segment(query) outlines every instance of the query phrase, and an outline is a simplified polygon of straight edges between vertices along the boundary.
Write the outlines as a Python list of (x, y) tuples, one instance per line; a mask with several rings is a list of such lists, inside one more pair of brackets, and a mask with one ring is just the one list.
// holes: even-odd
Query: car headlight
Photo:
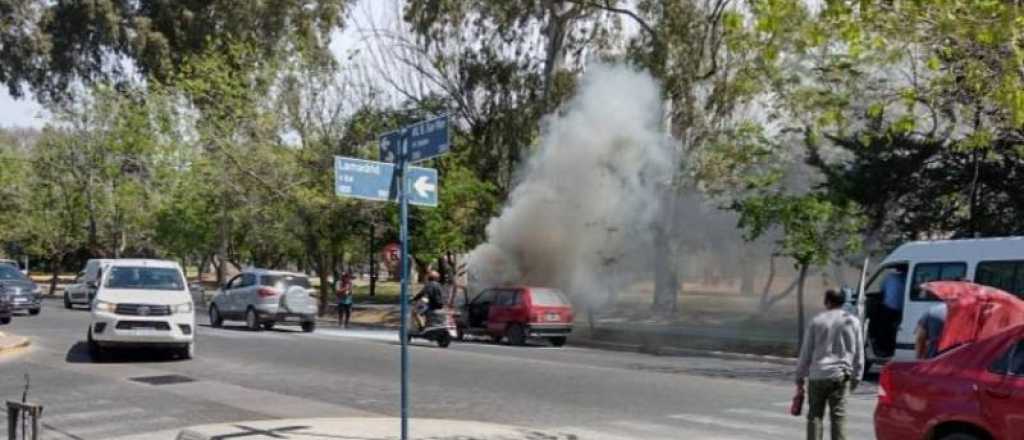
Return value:
[(193, 303), (185, 303), (173, 306), (174, 313), (183, 314), (193, 313)]
[(109, 302), (103, 301), (96, 301), (94, 306), (94, 310), (104, 312), (108, 312), (113, 313), (115, 310), (117, 304)]

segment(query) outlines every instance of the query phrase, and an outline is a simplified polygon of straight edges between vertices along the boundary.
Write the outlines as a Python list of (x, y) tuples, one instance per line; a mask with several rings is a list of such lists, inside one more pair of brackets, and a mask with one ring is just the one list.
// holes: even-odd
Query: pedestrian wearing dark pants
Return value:
[(807, 440), (823, 440), (825, 409), (829, 409), (831, 440), (845, 440), (846, 397), (848, 393), (856, 388), (863, 374), (864, 356), (864, 346), (860, 323), (857, 317), (843, 310), (845, 294), (829, 289), (825, 294), (826, 310), (815, 317), (807, 328), (796, 372), (796, 382), (801, 392), (806, 382), (808, 403)]

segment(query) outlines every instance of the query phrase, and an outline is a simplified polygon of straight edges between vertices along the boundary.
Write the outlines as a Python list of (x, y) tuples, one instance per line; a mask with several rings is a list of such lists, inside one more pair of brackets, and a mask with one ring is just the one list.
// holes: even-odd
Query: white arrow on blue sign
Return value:
[(380, 159), (385, 162), (393, 163), (397, 162), (397, 156), (403, 136), (408, 143), (406, 161), (415, 162), (426, 160), (446, 154), (450, 150), (449, 133), (449, 119), (447, 114), (439, 117), (413, 124), (398, 130), (386, 133), (380, 137)]
[[(389, 163), (335, 156), (335, 181), (336, 195), (343, 197), (349, 197), (377, 201), (386, 201), (391, 200), (390, 188), (394, 173), (394, 165)], [(409, 198), (409, 203), (421, 206), (437, 207), (438, 202), (438, 178), (436, 169), (409, 166), (406, 173), (406, 182)]]

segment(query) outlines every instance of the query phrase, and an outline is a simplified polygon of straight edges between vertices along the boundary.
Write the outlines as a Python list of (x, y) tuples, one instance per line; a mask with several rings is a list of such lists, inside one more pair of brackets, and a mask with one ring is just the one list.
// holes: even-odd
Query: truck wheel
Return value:
[(246, 313), (246, 324), (247, 328), (251, 331), (259, 331), (260, 327), (258, 317), (254, 309), (253, 308), (249, 308)]
[(273, 329), (275, 324), (274, 322), (265, 322), (261, 324), (261, 325), (263, 329), (268, 331)]
[(195, 350), (195, 342), (188, 344), (184, 347), (177, 349), (177, 355), (180, 359), (185, 360), (190, 360), (194, 358)]
[(210, 325), (215, 328), (220, 328), (223, 324), (223, 319), (221, 315), (217, 306), (215, 305), (211, 305), (209, 311), (209, 315)]
[(72, 309), (72, 305), (68, 296), (65, 293), (64, 298), (64, 307), (67, 309)]
[(567, 338), (565, 337), (552, 337), (548, 339), (552, 346), (557, 347), (563, 347), (566, 342)]
[(518, 324), (511, 324), (506, 330), (505, 337), (510, 345), (516, 346), (520, 346), (525, 345), (526, 340), (526, 336), (524, 328)]
[(306, 321), (308, 322), (303, 322), (301, 326), (302, 327), (302, 331), (306, 333), (311, 333), (315, 331), (316, 325), (315, 321)]
[(39, 315), (41, 311), (41, 308), (36, 308), (34, 309), (29, 309), (29, 314), (33, 316)]
[(105, 361), (107, 357), (104, 349), (93, 339), (92, 335), (91, 326), (87, 334), (87, 344), (89, 353), (91, 358), (93, 362), (101, 362)]
[(11, 323), (12, 317), (10, 316), (6, 316), (4, 317), (0, 317), (0, 324), (6, 325)]
[(441, 348), (448, 348), (451, 343), (452, 339), (450, 335), (446, 332), (439, 334), (437, 341), (437, 345)]

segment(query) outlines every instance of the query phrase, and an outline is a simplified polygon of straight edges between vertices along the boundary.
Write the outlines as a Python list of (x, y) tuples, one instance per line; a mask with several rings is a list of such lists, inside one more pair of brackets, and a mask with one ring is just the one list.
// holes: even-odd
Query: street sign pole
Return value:
[(397, 182), (399, 186), (401, 255), (400, 259), (401, 287), (400, 295), (401, 307), (401, 322), (400, 327), (401, 349), (401, 440), (408, 440), (408, 428), (409, 406), (408, 402), (409, 364), (408, 354), (409, 296), (409, 265), (408, 246), (409, 242), (408, 229), (408, 185), (405, 177), (407, 141), (405, 135), (401, 141), (399, 158), (396, 163)]
[[(438, 193), (439, 183), (437, 170), (413, 166), (409, 164), (442, 156), (448, 153), (450, 148), (449, 117), (445, 115), (433, 119), (422, 121), (382, 135), (380, 145), (380, 161), (335, 156), (335, 192), (340, 197), (348, 197), (376, 201), (387, 201), (397, 199), (400, 205), (401, 279), (400, 303), (401, 391), (400, 403), (401, 425), (401, 440), (408, 440), (409, 424), (409, 343), (410, 297), (409, 286), (410, 270), (408, 216), (409, 205), (436, 207), (439, 202)], [(376, 268), (371, 268), (371, 287), (374, 281), (373, 273)], [(373, 238), (371, 229), (371, 247)], [(371, 248), (371, 265), (373, 261)]]

